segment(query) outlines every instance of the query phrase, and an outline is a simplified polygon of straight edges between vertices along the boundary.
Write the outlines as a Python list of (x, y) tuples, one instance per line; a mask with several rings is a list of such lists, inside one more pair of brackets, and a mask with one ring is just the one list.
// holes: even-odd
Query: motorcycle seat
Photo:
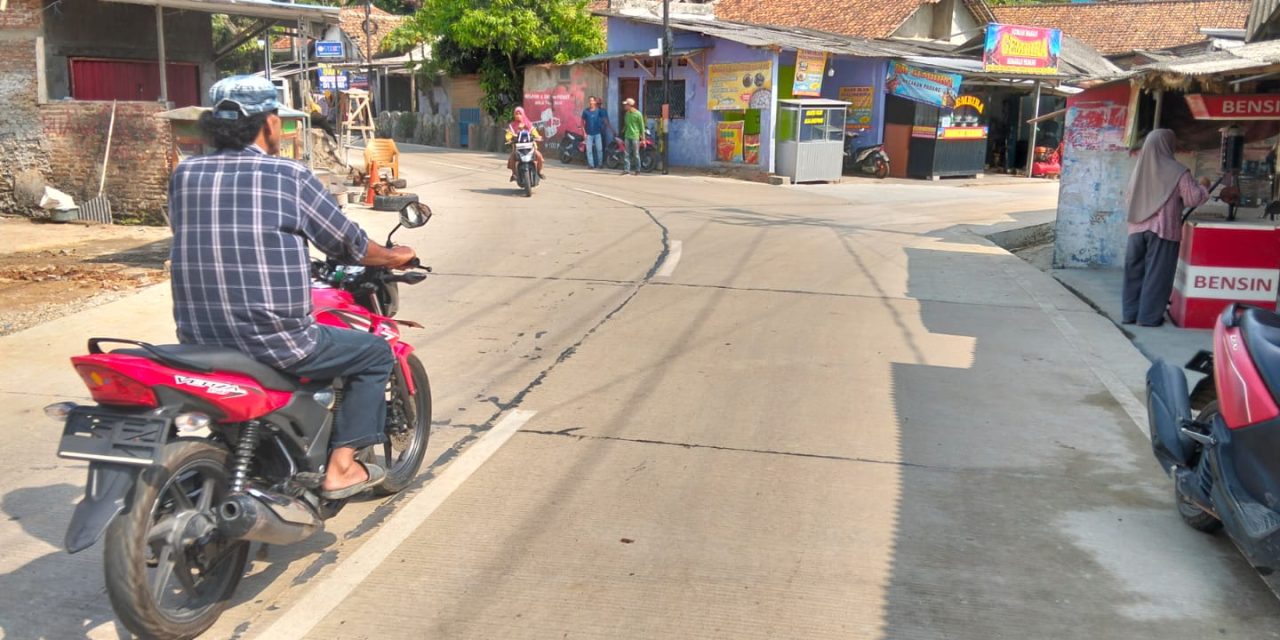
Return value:
[(300, 382), (298, 378), (282, 372), (256, 360), (234, 348), (206, 345), (184, 344), (150, 346), (156, 353), (140, 348), (117, 349), (112, 351), (113, 354), (127, 355), (141, 357), (179, 368), (185, 363), (222, 372), (238, 373), (251, 378), (267, 389), (279, 391), (294, 391), (299, 388)]
[(1280, 402), (1280, 363), (1280, 315), (1262, 309), (1249, 307), (1244, 310), (1239, 319), (1240, 330), (1248, 352), (1252, 360), (1275, 399)]

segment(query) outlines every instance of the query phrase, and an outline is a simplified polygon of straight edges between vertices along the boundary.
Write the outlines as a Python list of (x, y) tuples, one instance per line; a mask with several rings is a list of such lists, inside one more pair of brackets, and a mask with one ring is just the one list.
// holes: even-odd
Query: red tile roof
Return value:
[(764, 25), (807, 28), (834, 33), (873, 38), (889, 38), (923, 3), (937, 0), (843, 0), (839, 2), (828, 0), (717, 0), (714, 13), (718, 19)]
[(1123, 53), (1139, 49), (1160, 49), (1206, 40), (1199, 28), (1244, 28), (1252, 0), (1148, 0), (1142, 1), (992, 7), (1000, 23), (1030, 26), (1058, 28), (1107, 55)]
[[(340, 26), (343, 32), (351, 41), (356, 50), (356, 55), (363, 57), (365, 53), (366, 39), (363, 29), (363, 23), (365, 19), (365, 7), (349, 7), (341, 9), (340, 16)], [(407, 16), (395, 15), (373, 6), (369, 19), (376, 25), (376, 30), (372, 37), (372, 52), (375, 58), (381, 53), (380, 47), (383, 39), (393, 30), (407, 20)]]

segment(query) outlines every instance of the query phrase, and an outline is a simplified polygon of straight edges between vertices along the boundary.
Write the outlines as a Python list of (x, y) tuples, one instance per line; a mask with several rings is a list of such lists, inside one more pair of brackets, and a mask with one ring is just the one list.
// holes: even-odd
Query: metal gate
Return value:
[(481, 124), (481, 109), (477, 108), (461, 108), (459, 112), (460, 140), (460, 147), (469, 148), (469, 128), (471, 124)]

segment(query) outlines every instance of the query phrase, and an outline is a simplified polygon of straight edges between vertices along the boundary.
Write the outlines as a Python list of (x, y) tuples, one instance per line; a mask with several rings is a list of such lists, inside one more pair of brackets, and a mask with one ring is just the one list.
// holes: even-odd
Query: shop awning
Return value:
[(103, 1), (159, 7), (179, 10), (293, 21), (301, 19), (313, 22), (322, 22), (328, 24), (339, 24), (340, 8), (302, 4), (289, 4), (267, 0), (105, 0)]

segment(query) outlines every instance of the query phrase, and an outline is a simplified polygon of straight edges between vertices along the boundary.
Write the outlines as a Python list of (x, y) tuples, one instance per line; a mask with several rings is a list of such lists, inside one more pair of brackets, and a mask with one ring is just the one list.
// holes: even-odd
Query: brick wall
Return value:
[[(163, 224), (161, 212), (166, 205), (169, 170), (167, 154), (171, 144), (171, 133), (168, 121), (154, 116), (165, 109), (161, 104), (148, 102), (119, 102), (117, 109), (104, 194), (110, 199), (116, 219), (154, 224)], [(63, 101), (43, 105), (39, 112), (49, 154), (49, 166), (46, 175), (49, 184), (76, 197), (78, 202), (96, 196), (111, 113), (111, 102)]]
[(19, 205), (14, 198), (14, 178), (21, 173), (48, 169), (45, 160), (37, 101), (36, 68), (36, 40), (41, 24), (42, 0), (10, 0), (6, 12), (0, 12), (0, 115), (0, 172), (0, 213), (25, 212), (25, 207)]

